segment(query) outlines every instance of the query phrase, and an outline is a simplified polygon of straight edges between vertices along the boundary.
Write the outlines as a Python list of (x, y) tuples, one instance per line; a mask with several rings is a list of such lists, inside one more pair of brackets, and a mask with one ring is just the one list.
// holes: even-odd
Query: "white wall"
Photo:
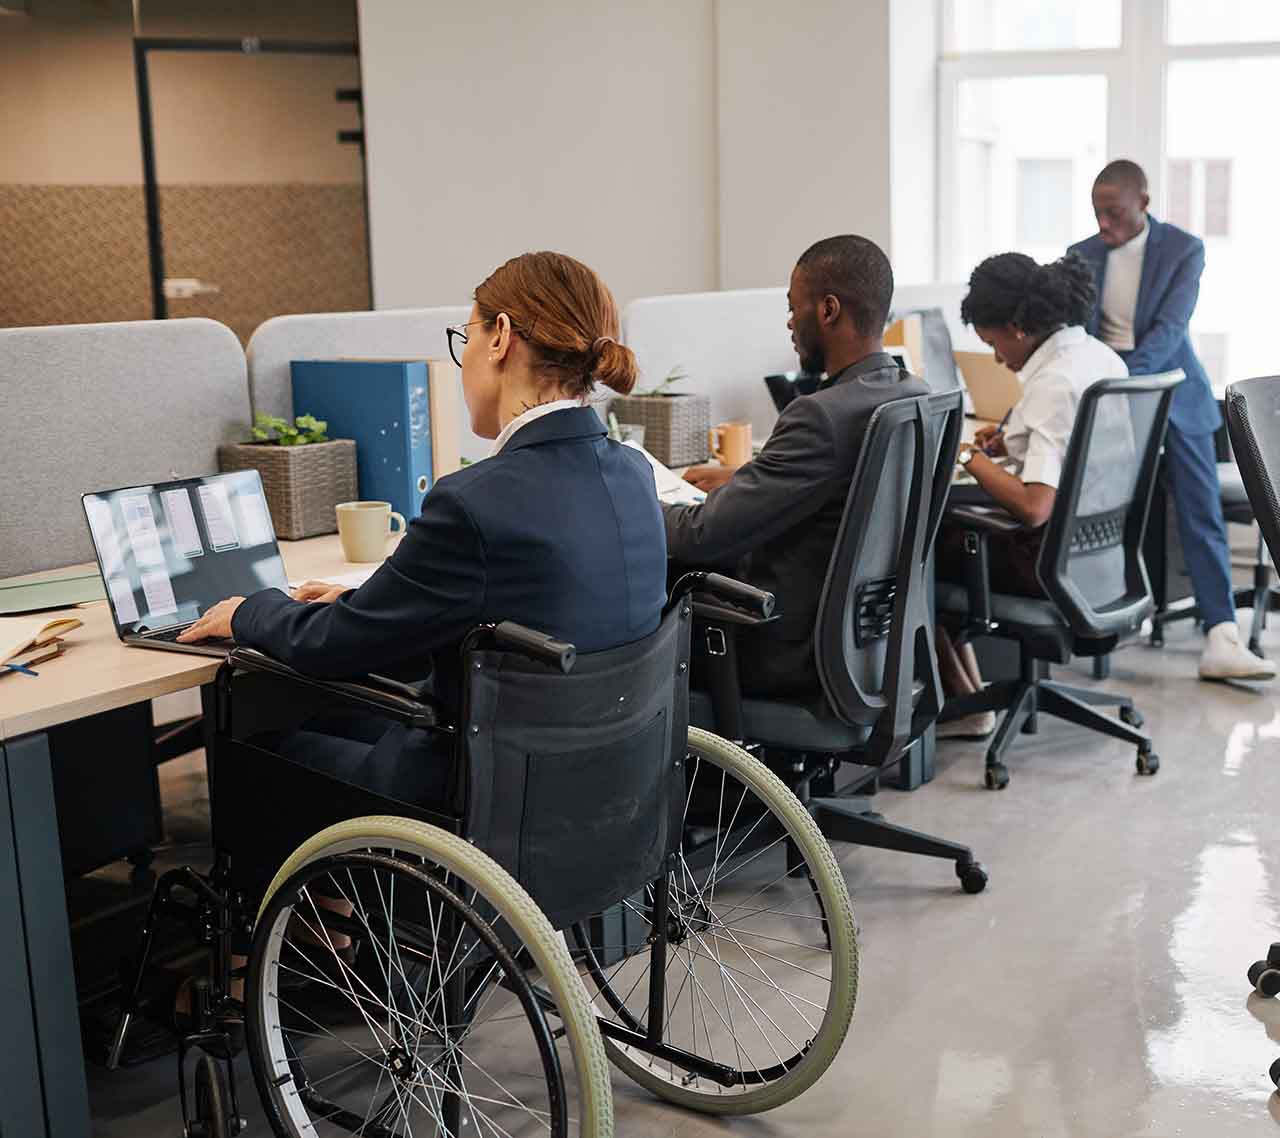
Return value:
[(930, 282), (937, 279), (936, 235), (937, 157), (937, 62), (940, 44), (938, 0), (892, 0), (890, 19), (890, 43), (891, 75), (890, 101), (891, 255), (898, 283)]
[(381, 308), (459, 303), (500, 262), (527, 249), (552, 248), (577, 256), (600, 272), (622, 302), (639, 295), (713, 288), (716, 284), (716, 189), (713, 0), (653, 0), (644, 4), (573, 0), (463, 2), (459, 0), (361, 0), (360, 17), (375, 304)]
[(717, 12), (721, 288), (748, 288), (785, 284), (796, 259), (815, 240), (838, 233), (858, 232), (888, 248), (890, 234), (889, 107), (889, 0), (720, 0)]

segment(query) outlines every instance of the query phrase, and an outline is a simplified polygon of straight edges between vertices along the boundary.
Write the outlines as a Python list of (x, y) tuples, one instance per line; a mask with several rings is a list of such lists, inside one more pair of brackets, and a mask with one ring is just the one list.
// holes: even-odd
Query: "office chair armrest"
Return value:
[(946, 517), (949, 524), (962, 529), (964, 559), (962, 568), (963, 582), (968, 598), (968, 619), (955, 638), (961, 644), (996, 631), (999, 623), (992, 620), (988, 539), (993, 534), (1008, 534), (1021, 528), (1019, 523), (1003, 510), (991, 507), (958, 505), (947, 509)]
[(385, 716), (407, 726), (424, 729), (439, 729), (450, 721), (450, 717), (441, 704), (431, 695), (410, 684), (371, 674), (356, 680), (328, 680), (307, 676), (257, 650), (241, 647), (233, 650), (227, 658), (224, 671), (247, 671), (269, 674), (299, 685), (331, 694), (345, 704)]
[(993, 533), (1004, 534), (1015, 532), (1025, 527), (1006, 511), (999, 507), (994, 507), (975, 505), (954, 505), (948, 507), (945, 515), (947, 522), (967, 530), (981, 532), (985, 535)]

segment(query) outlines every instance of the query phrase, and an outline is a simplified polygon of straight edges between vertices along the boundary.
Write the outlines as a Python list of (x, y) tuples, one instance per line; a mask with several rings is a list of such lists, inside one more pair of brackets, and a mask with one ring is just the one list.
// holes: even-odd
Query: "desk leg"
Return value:
[(3, 743), (19, 898), (26, 943), (40, 1085), (43, 1089), (45, 1125), (34, 1131), (14, 1130), (13, 1134), (47, 1134), (49, 1138), (88, 1138), (90, 1127), (87, 1090), (53, 788), (50, 753), (47, 735), (38, 732)]
[(5, 1059), (0, 1065), (0, 1134), (44, 1136), (47, 1132), (41, 1091), (28, 958), (10, 803), (7, 756), (0, 743), (0, 1005), (5, 1011)]

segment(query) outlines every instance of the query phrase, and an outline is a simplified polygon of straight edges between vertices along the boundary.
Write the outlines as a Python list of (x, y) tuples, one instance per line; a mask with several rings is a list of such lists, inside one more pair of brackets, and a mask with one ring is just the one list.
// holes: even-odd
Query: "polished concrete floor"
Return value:
[[(1043, 718), (1039, 736), (1018, 741), (1009, 758), (1013, 781), (1003, 793), (981, 789), (981, 744), (943, 743), (935, 782), (914, 793), (881, 792), (882, 811), (894, 821), (968, 842), (991, 873), (989, 889), (975, 898), (959, 891), (950, 864), (883, 852), (839, 848), (861, 930), (861, 985), (852, 1030), (833, 1067), (807, 1095), (767, 1115), (724, 1121), (694, 1116), (657, 1102), (615, 1073), (617, 1133), (626, 1138), (709, 1138), (713, 1136), (839, 1138), (1070, 1136), (1074, 1138), (1231, 1138), (1280, 1132), (1280, 1103), (1266, 1072), (1280, 1052), (1280, 1004), (1250, 995), (1244, 971), (1280, 933), (1280, 851), (1269, 793), (1280, 743), (1280, 687), (1207, 685), (1194, 678), (1200, 638), (1183, 624), (1162, 651), (1135, 645), (1118, 653), (1108, 686), (1132, 693), (1145, 715), (1163, 764), (1154, 779), (1135, 775), (1131, 748)], [(113, 1075), (90, 1069), (98, 1134), (137, 1137), (179, 1134), (171, 1058)], [(166, 792), (188, 822), (199, 815), (199, 768), (189, 761), (168, 775)], [(1267, 636), (1270, 654), (1280, 653), (1280, 628)], [(268, 1132), (255, 1108), (252, 1134)]]

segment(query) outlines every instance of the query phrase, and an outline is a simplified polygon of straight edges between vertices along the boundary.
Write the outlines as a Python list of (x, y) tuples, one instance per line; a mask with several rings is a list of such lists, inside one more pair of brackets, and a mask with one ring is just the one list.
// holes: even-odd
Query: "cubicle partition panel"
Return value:
[[(447, 306), (434, 308), (291, 315), (276, 317), (265, 322), (253, 334), (247, 347), (250, 396), (254, 411), (285, 417), (307, 412), (307, 408), (293, 408), (290, 365), (293, 360), (351, 358), (411, 359), (448, 358), (446, 327), (467, 321), (470, 311), (468, 306)], [(473, 435), (462, 399), (457, 426), (461, 455), (472, 462), (486, 456), (490, 443)]]
[[(762, 380), (765, 375), (794, 370), (800, 366), (790, 343), (786, 291), (783, 287), (649, 297), (632, 301), (623, 312), (623, 338), (636, 354), (642, 371), (638, 391), (657, 386), (676, 367), (689, 377), (673, 390), (695, 392), (710, 396), (712, 423), (734, 419), (751, 421), (756, 440), (766, 439), (778, 415)], [(893, 298), (894, 311), (941, 307), (956, 348), (983, 350), (983, 344), (960, 322), (960, 303), (968, 288), (962, 284), (930, 284), (899, 287)]]
[(671, 390), (709, 395), (712, 424), (728, 420), (750, 420), (756, 440), (768, 436), (777, 415), (763, 381), (765, 375), (798, 369), (787, 326), (788, 314), (785, 288), (770, 288), (661, 296), (638, 299), (628, 304), (622, 316), (624, 342), (636, 353), (641, 374), (637, 392), (656, 387), (675, 368), (689, 377)]
[(244, 354), (231, 330), (210, 319), (195, 319), (0, 329), (0, 560), (0, 578), (90, 561), (93, 554), (79, 498), (83, 492), (215, 472), (218, 444), (247, 437), (249, 410)]

